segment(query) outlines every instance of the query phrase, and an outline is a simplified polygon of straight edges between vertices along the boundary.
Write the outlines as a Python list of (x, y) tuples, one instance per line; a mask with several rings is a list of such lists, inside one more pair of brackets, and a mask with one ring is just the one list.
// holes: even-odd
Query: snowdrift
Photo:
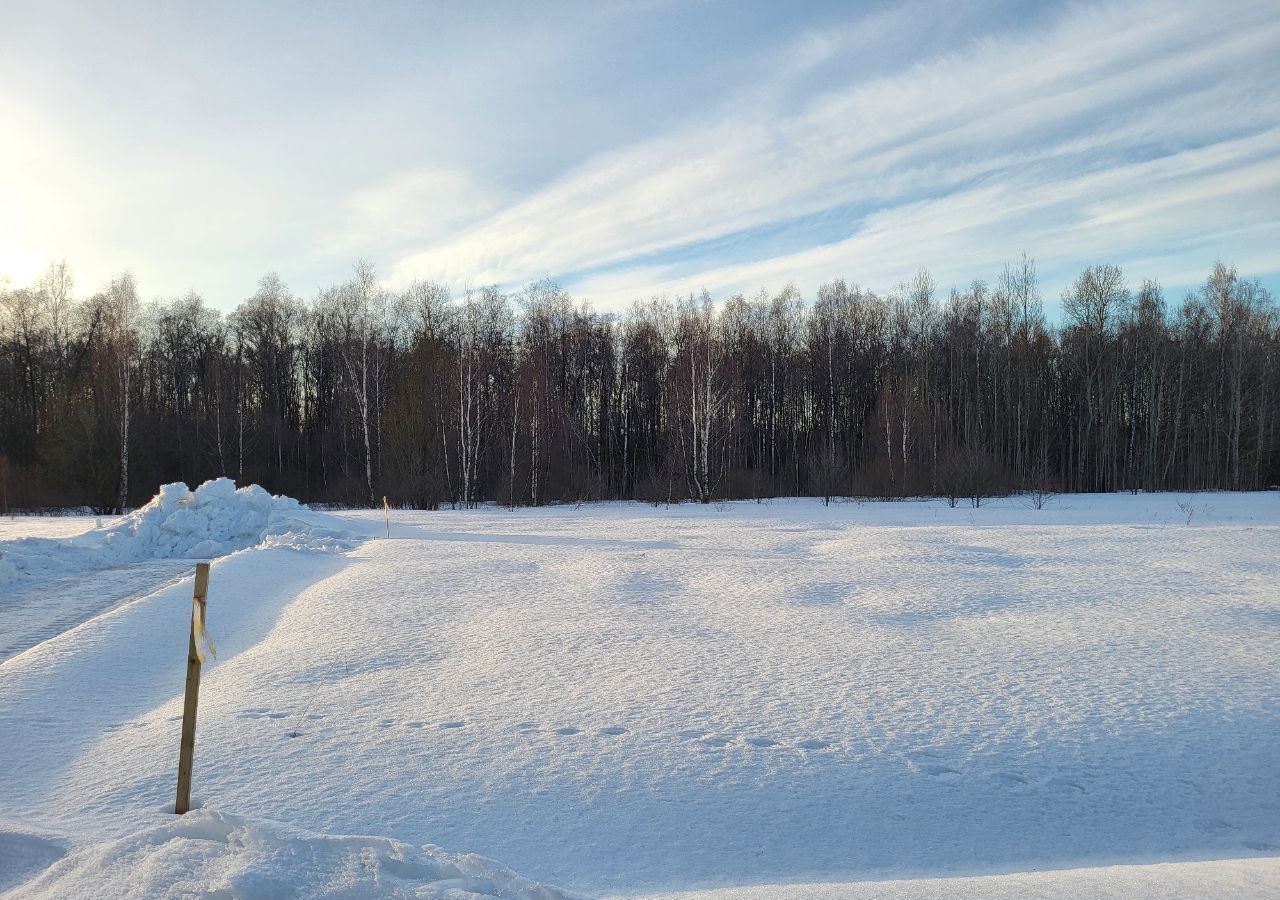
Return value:
[(212, 558), (256, 546), (285, 547), (302, 550), (333, 551), (349, 549), (358, 539), (352, 532), (319, 524), (324, 517), (308, 511), (292, 498), (273, 496), (256, 484), (237, 489), (231, 479), (221, 478), (205, 482), (192, 492), (184, 483), (165, 484), (148, 504), (110, 524), (69, 539), (28, 538), (0, 543), (0, 585), (18, 583), (43, 576), (135, 563), (153, 559)]
[(278, 823), (248, 819), (216, 811), (196, 810), (182, 817), (113, 841), (91, 845), (72, 852), (8, 896), (15, 898), (184, 898), (198, 895), (243, 898), (318, 897), (407, 898), (538, 900), (569, 900), (577, 896), (525, 879), (498, 863), (477, 855), (449, 853), (431, 845), (417, 847), (388, 838), (321, 835)]

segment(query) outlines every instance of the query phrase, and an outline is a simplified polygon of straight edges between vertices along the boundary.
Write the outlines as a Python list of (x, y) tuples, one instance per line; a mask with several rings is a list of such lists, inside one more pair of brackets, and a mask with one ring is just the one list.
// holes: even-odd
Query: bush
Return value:
[(973, 446), (951, 451), (939, 469), (939, 486), (950, 507), (954, 508), (962, 499), (968, 501), (972, 507), (977, 508), (993, 495), (1002, 492), (1000, 467), (988, 453)]

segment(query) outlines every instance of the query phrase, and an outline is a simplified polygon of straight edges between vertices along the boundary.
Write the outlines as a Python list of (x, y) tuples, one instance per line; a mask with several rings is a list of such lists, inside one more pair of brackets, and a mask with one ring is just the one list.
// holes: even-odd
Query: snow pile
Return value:
[(115, 563), (154, 558), (213, 558), (263, 543), (307, 550), (330, 550), (344, 548), (352, 537), (351, 533), (318, 527), (304, 516), (307, 512), (294, 498), (272, 495), (256, 484), (237, 489), (231, 479), (221, 478), (205, 482), (193, 492), (180, 482), (164, 485), (153, 501), (99, 533), (86, 537), (91, 546), (101, 546), (104, 562)]
[(37, 537), (0, 543), (0, 586), (25, 577), (123, 565), (156, 559), (212, 558), (259, 545), (318, 551), (341, 551), (353, 546), (357, 538), (351, 532), (319, 525), (320, 516), (309, 512), (291, 497), (273, 496), (256, 484), (239, 488), (228, 478), (207, 481), (193, 491), (181, 482), (164, 485), (149, 503), (109, 525), (63, 541)]
[(11, 897), (70, 898), (179, 898), (214, 895), (239, 898), (316, 897), (404, 898), (539, 900), (566, 900), (575, 896), (521, 877), (500, 864), (473, 854), (452, 854), (428, 844), (420, 848), (388, 838), (321, 835), (285, 825), (199, 809), (166, 824), (147, 829), (118, 840), (91, 845), (67, 855), (36, 878), (15, 890)]
[(182, 482), (164, 485), (152, 501), (93, 538), (107, 561), (119, 563), (145, 558), (205, 558), (217, 556), (253, 545), (266, 531), (273, 504), (271, 495), (256, 484), (238, 489), (228, 478), (203, 483), (194, 493)]

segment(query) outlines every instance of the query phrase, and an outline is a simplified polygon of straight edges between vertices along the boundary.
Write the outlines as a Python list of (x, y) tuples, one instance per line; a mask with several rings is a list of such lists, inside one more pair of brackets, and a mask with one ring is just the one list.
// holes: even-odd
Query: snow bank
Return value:
[(193, 491), (181, 482), (164, 485), (149, 503), (111, 524), (68, 539), (31, 538), (0, 542), (0, 586), (45, 574), (124, 565), (153, 559), (212, 558), (259, 545), (304, 550), (331, 551), (349, 549), (357, 538), (351, 532), (319, 525), (320, 516), (309, 512), (291, 497), (273, 496), (256, 484), (237, 489), (231, 479), (221, 478), (205, 482)]
[(12, 893), (12, 898), (37, 897), (185, 898), (198, 895), (242, 898), (313, 897), (413, 898), (535, 900), (559, 900), (576, 896), (533, 882), (482, 856), (450, 853), (430, 845), (418, 847), (387, 838), (322, 835), (276, 823), (250, 820), (217, 811), (197, 810), (182, 817), (114, 841), (91, 845), (73, 852)]

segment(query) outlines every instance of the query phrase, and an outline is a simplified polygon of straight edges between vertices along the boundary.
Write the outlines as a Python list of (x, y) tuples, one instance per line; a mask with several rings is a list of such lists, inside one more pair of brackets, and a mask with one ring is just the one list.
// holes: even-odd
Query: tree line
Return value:
[(57, 263), (28, 288), (0, 284), (0, 509), (87, 505), (106, 512), (145, 502), (160, 483), (226, 476), (313, 502), (371, 505), (386, 495), (393, 503), (426, 508), (493, 501), (513, 505), (619, 498), (662, 502), (781, 496), (967, 496), (1017, 491), (1254, 489), (1280, 482), (1280, 314), (1261, 283), (1218, 263), (1200, 287), (1172, 305), (1154, 280), (1132, 287), (1116, 265), (1089, 266), (1062, 294), (1063, 322), (1047, 322), (1033, 261), (1024, 256), (987, 281), (941, 295), (927, 270), (883, 296), (836, 279), (805, 303), (794, 287), (754, 296), (658, 298), (634, 304), (626, 314), (601, 314), (546, 280), (509, 295), (489, 286), (455, 299), (442, 284), (421, 280), (394, 292), (380, 285), (371, 263), (359, 262), (349, 280), (301, 300), (273, 273), (230, 315), (211, 309), (198, 294), (143, 303), (128, 272), (80, 298), (66, 263)]

